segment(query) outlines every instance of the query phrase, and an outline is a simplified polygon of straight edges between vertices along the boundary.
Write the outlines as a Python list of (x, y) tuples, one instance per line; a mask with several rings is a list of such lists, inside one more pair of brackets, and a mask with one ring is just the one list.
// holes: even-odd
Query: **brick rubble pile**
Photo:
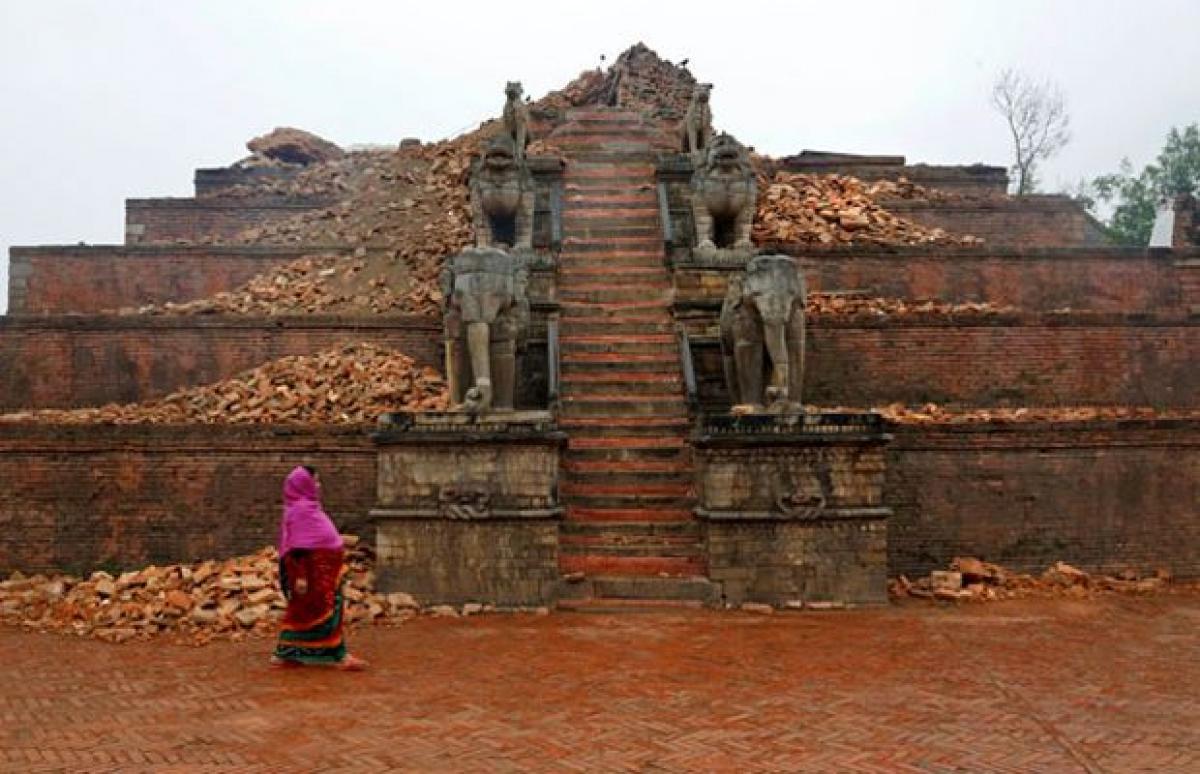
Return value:
[(217, 314), (256, 315), (341, 314), (399, 314), (435, 317), (439, 314), (442, 297), (439, 288), (432, 282), (412, 282), (404, 268), (397, 264), (394, 255), (359, 248), (353, 257), (330, 255), (306, 256), (254, 277), (238, 288), (201, 299), (124, 308), (117, 312), (123, 315), (194, 315)]
[(865, 183), (857, 178), (841, 175), (817, 175), (777, 172), (772, 177), (760, 176), (758, 204), (752, 234), (755, 243), (798, 243), (831, 246), (850, 244), (897, 245), (945, 245), (978, 246), (983, 240), (973, 236), (953, 235), (939, 228), (929, 228), (893, 214), (876, 201), (875, 196), (893, 195), (907, 188), (895, 183)]
[(1144, 575), (1129, 569), (1116, 575), (1093, 575), (1064, 562), (1057, 562), (1038, 576), (1010, 571), (1000, 566), (971, 557), (958, 557), (953, 560), (949, 570), (935, 571), (924, 577), (912, 581), (903, 575), (889, 581), (889, 596), (900, 599), (906, 598), (955, 601), (988, 601), (1032, 597), (1086, 597), (1101, 593), (1118, 592), (1140, 594), (1156, 593), (1171, 588), (1170, 572), (1161, 569), (1150, 575)]
[[(931, 403), (918, 407), (910, 407), (897, 403), (872, 409), (890, 421), (903, 425), (941, 424), (946, 425), (990, 423), (1039, 423), (1169, 419), (1200, 419), (1200, 409), (1167, 409), (1144, 406), (1059, 406), (971, 408), (946, 407)], [(854, 409), (831, 409), (836, 410), (858, 410)]]
[(1015, 307), (988, 302), (968, 302), (954, 303), (929, 300), (911, 300), (883, 297), (871, 297), (867, 295), (811, 293), (806, 296), (806, 311), (809, 318), (834, 317), (867, 317), (880, 318), (884, 317), (937, 316), (989, 316), (1016, 313)]
[[(252, 555), (186, 565), (156, 566), (115, 574), (97, 570), (86, 579), (65, 575), (27, 577), (19, 573), (0, 583), (0, 622), (38, 630), (88, 636), (115, 643), (165, 636), (200, 646), (216, 638), (239, 639), (246, 636), (272, 636), (287, 604), (279, 589), (277, 551), (269, 546)], [(349, 571), (344, 589), (347, 622), (351, 625), (399, 623), (418, 614), (418, 603), (407, 593), (382, 594), (374, 592), (374, 551), (353, 536), (346, 536)]]
[(294, 356), (281, 358), (217, 383), (178, 391), (158, 400), (135, 404), (111, 404), (96, 408), (35, 410), (0, 415), (0, 422), (25, 422), (90, 424), (372, 424), (385, 412), (404, 410), (441, 410), (447, 407), (448, 395), (442, 376), (432, 368), (418, 367), (412, 357), (364, 342), (309, 356)]

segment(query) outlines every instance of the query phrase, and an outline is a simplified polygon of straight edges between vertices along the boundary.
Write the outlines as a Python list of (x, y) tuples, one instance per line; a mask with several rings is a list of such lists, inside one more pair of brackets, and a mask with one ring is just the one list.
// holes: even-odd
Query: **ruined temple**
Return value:
[[(124, 245), (12, 247), (8, 315), (0, 319), (0, 412), (0, 570), (85, 569), (190, 560), (252, 550), (273, 538), (280, 478), (299, 460), (321, 468), (329, 510), (341, 526), (375, 541), (381, 584), (431, 602), (614, 608), (650, 604), (799, 606), (882, 602), (887, 576), (927, 572), (965, 554), (1032, 571), (1060, 559), (1091, 570), (1168, 568), (1178, 576), (1200, 575), (1200, 252), (1195, 243), (1194, 200), (1177, 201), (1166, 242), (1144, 249), (1108, 245), (1102, 227), (1066, 196), (1009, 197), (1003, 167), (911, 164), (904, 157), (805, 151), (774, 160), (700, 122), (692, 95), (708, 86), (641, 46), (525, 107), (513, 81), (503, 116), (458, 139), (349, 152), (294, 131), (259, 139), (251, 157), (226, 168), (196, 170), (194, 198), (127, 200)], [(364, 343), (391, 349), (449, 379), (447, 399), (381, 411), (377, 422), (285, 420), (230, 399), (204, 422), (128, 422), (61, 411), (151, 401), (274, 361)], [(290, 401), (338, 401), (332, 387)]]

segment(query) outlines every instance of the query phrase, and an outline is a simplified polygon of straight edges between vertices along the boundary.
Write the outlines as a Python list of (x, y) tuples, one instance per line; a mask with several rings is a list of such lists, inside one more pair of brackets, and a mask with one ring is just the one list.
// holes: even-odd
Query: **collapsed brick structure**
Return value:
[[(291, 464), (307, 460), (327, 470), (329, 509), (347, 528), (371, 536), (370, 510), (407, 510), (415, 527), (387, 538), (398, 557), (440, 552), (440, 577), (430, 569), (413, 588), (432, 600), (618, 604), (642, 598), (711, 602), (871, 601), (880, 598), (884, 574), (921, 575), (965, 554), (1030, 571), (1060, 559), (1096, 572), (1167, 567), (1178, 577), (1200, 576), (1200, 250), (1194, 245), (1193, 202), (1180, 202), (1173, 245), (1148, 250), (1111, 247), (1082, 208), (1060, 197), (1007, 198), (1001, 168), (909, 166), (902, 157), (812, 153), (756, 162), (761, 203), (772, 181), (822, 175), (797, 203), (841, 229), (837, 238), (757, 243), (756, 251), (792, 256), (823, 301), (810, 302), (803, 402), (828, 406), (940, 405), (924, 422), (820, 418), (742, 443), (729, 440), (734, 427), (714, 418), (729, 409), (717, 328), (722, 298), (747, 259), (725, 249), (695, 252), (690, 167), (675, 143), (696, 79), (638, 45), (607, 72), (590, 72), (530, 107), (530, 318), (516, 398), (518, 410), (552, 410), (512, 429), (490, 428), (466, 442), (447, 425), (423, 426), (420, 436), (372, 441), (364, 427), (79, 426), (0, 422), (0, 517), (13, 537), (0, 542), (0, 572), (190, 561), (255, 550), (273, 534), (278, 482)], [(429, 255), (446, 256), (466, 244), (467, 160), (495, 125), (448, 144), (344, 155), (319, 163), (248, 163), (195, 173), (196, 199), (128, 199), (125, 246), (12, 248), (9, 316), (0, 319), (0, 408), (8, 412), (144, 401), (221, 380), (274, 359), (366, 342), (404, 352), (422, 366), (443, 366), (441, 329)], [(515, 442), (539, 450), (531, 466), (549, 477), (512, 481), (537, 518), (506, 531), (502, 522), (436, 521), (382, 477), (387, 458), (473, 465)], [(267, 304), (238, 315), (206, 300), (314, 255), (338, 269), (355, 261), (382, 268), (318, 313)], [(787, 472), (811, 464), (838, 483), (793, 479), (792, 501), (751, 505), (757, 478), (738, 478), (765, 460)], [(878, 220), (817, 201), (851, 177), (865, 182)], [(443, 513), (471, 513), (478, 496), (448, 483), (429, 493)], [(854, 443), (798, 452), (791, 445), (836, 427)], [(419, 304), (369, 303), (396, 266), (395, 294), (421, 293)], [(1136, 407), (1131, 415), (1054, 413), (1078, 405)], [(846, 518), (804, 511), (810, 485)], [(912, 240), (855, 239), (867, 221)], [(437, 247), (403, 247), (394, 228)], [(435, 191), (427, 201), (408, 191), (423, 184)], [(187, 314), (160, 314), (170, 302), (188, 307)], [(394, 583), (416, 582), (412, 564)], [(938, 421), (968, 411), (971, 422)]]

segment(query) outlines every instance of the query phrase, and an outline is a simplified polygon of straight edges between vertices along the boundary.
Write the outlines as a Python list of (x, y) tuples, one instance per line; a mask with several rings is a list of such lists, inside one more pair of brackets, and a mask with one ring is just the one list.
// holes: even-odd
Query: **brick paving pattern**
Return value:
[(365, 674), (267, 669), (268, 641), (221, 643), (200, 649), (154, 643), (119, 646), (0, 628), (0, 771), (59, 771), (562, 771), (1195, 772), (1200, 762), (1200, 595), (1146, 599), (1108, 598), (1097, 601), (1026, 601), (950, 609), (919, 607), (765, 616), (697, 611), (635, 614), (496, 615), (461, 619), (421, 619), (401, 628), (356, 632), (352, 643), (375, 667)]

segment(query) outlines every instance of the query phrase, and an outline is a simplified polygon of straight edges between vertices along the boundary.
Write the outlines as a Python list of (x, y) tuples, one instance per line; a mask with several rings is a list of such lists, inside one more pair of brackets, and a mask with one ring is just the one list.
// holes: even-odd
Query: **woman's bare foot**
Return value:
[(368, 666), (368, 662), (351, 654), (347, 654), (342, 661), (338, 662), (337, 668), (344, 671), (364, 671)]
[(281, 669), (293, 668), (302, 666), (301, 662), (296, 661), (289, 659), (282, 658), (273, 654), (269, 659), (269, 663), (272, 668)]

